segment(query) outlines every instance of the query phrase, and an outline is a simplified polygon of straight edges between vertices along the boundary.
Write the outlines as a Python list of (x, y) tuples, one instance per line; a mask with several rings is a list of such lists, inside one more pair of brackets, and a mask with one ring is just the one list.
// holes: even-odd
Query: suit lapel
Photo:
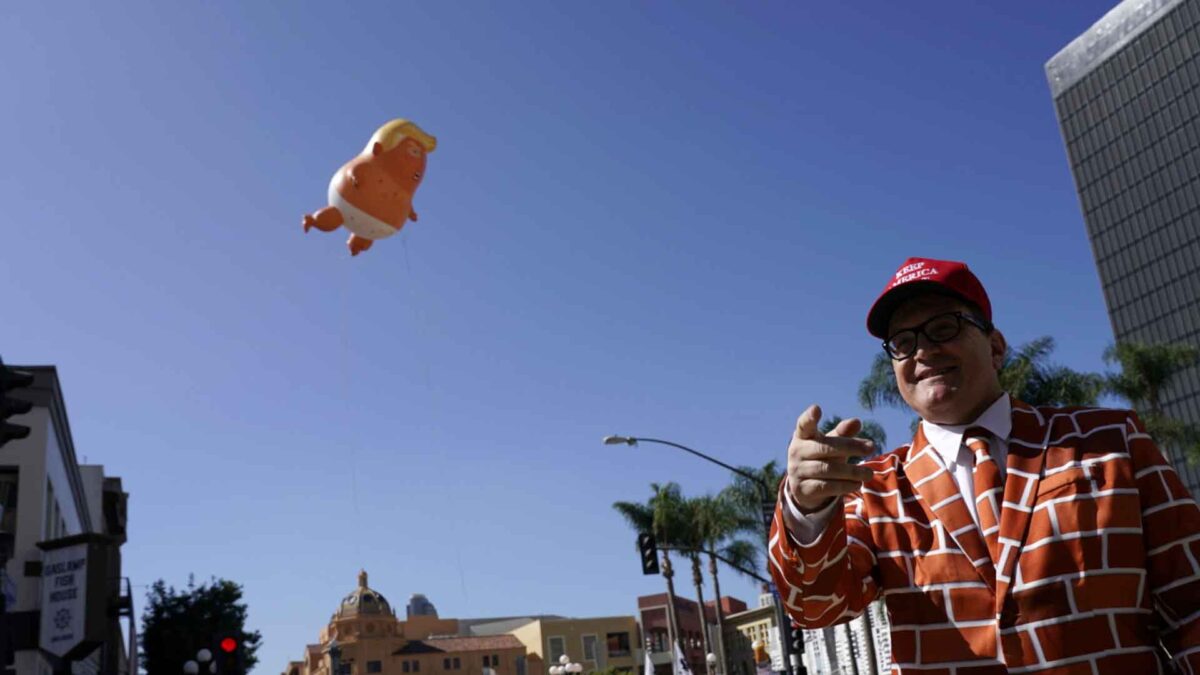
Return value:
[[(919, 424), (918, 428), (904, 465), (905, 474), (922, 499), (921, 506), (926, 512), (931, 522), (940, 519), (946, 531), (969, 558), (981, 579), (994, 591), (996, 587), (995, 572), (986, 543), (967, 506), (950, 469), (945, 464), (942, 458), (926, 439)], [(1001, 532), (1004, 533), (1002, 520)]]
[(1014, 398), (1012, 402), (1012, 429), (1008, 442), (1007, 470), (1000, 524), (1001, 561), (997, 562), (997, 612), (1001, 611), (1005, 595), (1011, 586), (1032, 513), (1032, 506), (1038, 487), (1044, 463), (1049, 430), (1046, 420), (1038, 410)]

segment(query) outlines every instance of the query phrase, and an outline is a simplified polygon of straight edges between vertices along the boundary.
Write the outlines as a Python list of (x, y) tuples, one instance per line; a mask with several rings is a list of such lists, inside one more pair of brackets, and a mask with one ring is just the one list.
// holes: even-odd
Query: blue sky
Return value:
[[(218, 575), (244, 584), (253, 626), (264, 632), (261, 672), (277, 672), (311, 643), (362, 566), (395, 605), (422, 591), (450, 618), (549, 612), (580, 616), (635, 613), (637, 594), (659, 592), (662, 580), (640, 575), (630, 532), (610, 503), (647, 498), (649, 482), (677, 480), (689, 495), (718, 490), (727, 475), (666, 447), (607, 448), (598, 441), (610, 432), (668, 438), (742, 465), (782, 458), (797, 415), (813, 401), (842, 416), (861, 414), (854, 395), (878, 344), (864, 330), (865, 311), (891, 272), (909, 255), (966, 260), (989, 288), (997, 322), (1014, 344), (1053, 334), (1062, 365), (1097, 370), (1111, 333), (1043, 70), (1044, 62), (1106, 12), (1111, 2), (1026, 2), (982, 3), (356, 3), (354, 11), (276, 3), (23, 4), (0, 9), (0, 84), (10, 103), (0, 108), (0, 146), (11, 165), (0, 176), (5, 316), (0, 352), (7, 362), (58, 365), (78, 453), (123, 479), (131, 501), (125, 569), (136, 585)], [(440, 139), (414, 203), (422, 219), (355, 259), (348, 258), (343, 234), (301, 233), (300, 216), (323, 206), (328, 177), (392, 117), (412, 118)], [(898, 411), (876, 411), (894, 446), (904, 441), (908, 418)], [(727, 574), (723, 590), (753, 601), (753, 585)]]

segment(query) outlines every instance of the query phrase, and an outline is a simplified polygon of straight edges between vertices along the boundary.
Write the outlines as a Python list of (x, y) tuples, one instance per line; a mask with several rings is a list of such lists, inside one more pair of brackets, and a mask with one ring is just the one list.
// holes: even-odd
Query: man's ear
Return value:
[(995, 370), (999, 371), (1004, 362), (1004, 359), (1008, 348), (1006, 340), (1002, 332), (994, 328), (989, 337), (992, 363)]
[(382, 145), (378, 142), (374, 142), (372, 149), (372, 155), (377, 156), (382, 155), (383, 151)]

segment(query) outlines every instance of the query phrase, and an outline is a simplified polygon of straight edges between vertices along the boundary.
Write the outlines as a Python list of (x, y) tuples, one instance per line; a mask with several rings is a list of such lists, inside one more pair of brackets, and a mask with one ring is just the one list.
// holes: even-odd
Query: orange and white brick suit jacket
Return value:
[(816, 540), (805, 546), (788, 531), (778, 502), (770, 539), (770, 570), (792, 620), (810, 630), (854, 619), (873, 599), (884, 597), (892, 627), (892, 672), (958, 675), (991, 673), (1134, 674), (1178, 671), (1200, 674), (1200, 509), (1132, 412), (1106, 409), (1036, 408), (1014, 400), (1000, 528), (1002, 551), (995, 565), (951, 473), (919, 429), (911, 445), (862, 463), (876, 472), (858, 491), (849, 495)]

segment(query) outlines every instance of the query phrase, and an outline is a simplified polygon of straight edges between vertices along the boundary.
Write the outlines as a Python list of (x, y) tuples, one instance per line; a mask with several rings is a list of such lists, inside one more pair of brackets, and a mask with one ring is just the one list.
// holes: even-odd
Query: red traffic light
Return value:
[(236, 640), (230, 637), (223, 638), (219, 645), (222, 650), (227, 653), (233, 653), (237, 648), (238, 644)]

